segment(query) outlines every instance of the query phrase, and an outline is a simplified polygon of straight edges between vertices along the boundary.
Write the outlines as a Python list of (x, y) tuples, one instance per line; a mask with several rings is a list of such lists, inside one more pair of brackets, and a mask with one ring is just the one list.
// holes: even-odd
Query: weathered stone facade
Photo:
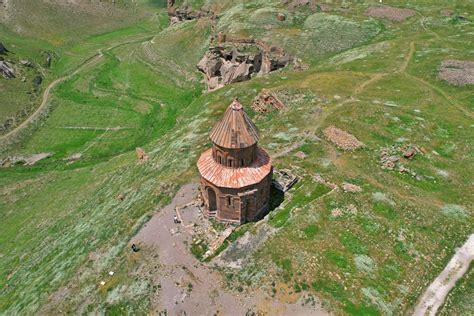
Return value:
[(197, 165), (201, 175), (201, 195), (206, 211), (206, 216), (216, 218), (219, 222), (242, 223), (256, 220), (263, 216), (268, 209), (270, 198), (270, 188), (272, 180), (272, 168), (270, 156), (257, 145), (258, 139), (258, 130), (245, 112), (241, 104), (236, 100), (229, 107), (223, 117), (216, 125), (210, 133), (210, 137), (213, 143), (212, 148), (202, 153)]

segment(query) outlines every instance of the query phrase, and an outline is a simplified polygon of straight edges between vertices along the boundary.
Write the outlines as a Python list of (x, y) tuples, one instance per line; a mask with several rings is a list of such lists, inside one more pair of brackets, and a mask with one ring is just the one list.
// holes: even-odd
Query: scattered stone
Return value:
[(307, 156), (304, 152), (300, 151), (299, 151), (295, 153), (295, 156), (300, 159), (302, 159), (302, 160), (306, 158)]
[(353, 215), (357, 215), (358, 211), (356, 206), (352, 204), (349, 204), (346, 209), (349, 213)]
[(280, 48), (275, 46), (269, 46), (263, 42), (252, 39), (239, 39), (235, 40), (226, 39), (227, 44), (216, 47), (211, 47), (197, 65), (198, 70), (202, 72), (205, 76), (205, 80), (210, 91), (220, 88), (228, 84), (248, 80), (253, 76), (257, 74), (265, 74), (287, 66), (293, 60), (290, 56)]
[(339, 217), (343, 215), (343, 210), (339, 208), (335, 208), (331, 210), (331, 216), (334, 217)]
[(31, 61), (27, 60), (20, 60), (19, 63), (24, 66), (26, 66), (24, 67), (34, 68), (34, 64)]
[(287, 192), (298, 180), (298, 178), (296, 175), (292, 174), (290, 170), (284, 169), (278, 170), (280, 169), (274, 169), (272, 183), (275, 188), (283, 192)]
[(415, 15), (416, 11), (409, 9), (402, 9), (394, 7), (386, 6), (378, 6), (376, 7), (371, 7), (366, 10), (365, 15), (378, 18), (383, 18), (395, 22), (402, 22), (407, 19)]
[(148, 161), (149, 157), (145, 152), (143, 148), (137, 147), (136, 150), (136, 155), (139, 161), (139, 163), (143, 163), (147, 161)]
[(285, 104), (277, 97), (275, 93), (265, 89), (262, 89), (260, 93), (255, 97), (251, 106), (254, 111), (260, 113), (267, 113), (272, 111), (275, 109), (279, 111), (285, 110), (286, 108)]
[(9, 63), (6, 62), (8, 61), (0, 61), (0, 72), (5, 79), (9, 80), (15, 78), (15, 75), (13, 70)]
[(357, 193), (362, 191), (362, 188), (360, 186), (352, 184), (347, 182), (343, 182), (342, 184), (342, 188), (344, 192), (349, 193)]
[(82, 157), (82, 153), (77, 153), (73, 154), (69, 156), (64, 160), (66, 160), (70, 162), (74, 162), (78, 160)]
[(446, 60), (441, 63), (438, 69), (438, 78), (442, 80), (446, 81), (450, 84), (457, 86), (474, 85), (474, 61), (452, 60)]
[(417, 151), (415, 148), (411, 147), (403, 151), (403, 156), (408, 159), (411, 159), (416, 155)]
[(280, 21), (285, 21), (286, 19), (286, 15), (282, 13), (278, 13), (277, 16), (277, 20)]
[(355, 136), (333, 126), (331, 126), (326, 128), (323, 132), (326, 138), (338, 147), (344, 150), (348, 151), (352, 151), (360, 148), (364, 146), (364, 144), (358, 140)]

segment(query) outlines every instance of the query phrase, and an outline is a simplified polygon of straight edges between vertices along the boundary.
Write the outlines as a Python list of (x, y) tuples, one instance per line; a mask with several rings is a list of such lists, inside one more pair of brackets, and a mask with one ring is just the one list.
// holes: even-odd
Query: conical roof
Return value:
[(210, 138), (212, 142), (221, 147), (230, 149), (237, 148), (244, 148), (249, 147), (257, 143), (259, 139), (259, 133), (257, 128), (255, 125), (245, 112), (240, 102), (236, 99), (232, 103), (226, 111), (221, 119), (213, 128), (210, 133)]

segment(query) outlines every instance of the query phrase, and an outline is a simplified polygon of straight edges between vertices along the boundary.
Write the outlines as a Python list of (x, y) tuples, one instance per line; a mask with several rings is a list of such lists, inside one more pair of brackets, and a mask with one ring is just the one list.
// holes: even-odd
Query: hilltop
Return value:
[[(3, 221), (0, 227), (0, 311), (7, 314), (56, 313), (118, 313), (141, 314), (164, 311), (159, 302), (164, 293), (160, 279), (167, 266), (158, 250), (144, 244), (139, 252), (131, 252), (129, 243), (142, 235), (153, 215), (164, 213), (180, 188), (198, 181), (196, 162), (201, 152), (210, 146), (208, 132), (236, 96), (260, 130), (260, 145), (270, 153), (276, 170), (288, 170), (299, 181), (282, 196), (275, 193), (273, 209), (263, 221), (238, 226), (210, 256), (204, 254), (213, 246), (208, 236), (222, 236), (226, 228), (212, 221), (182, 246), (195, 256), (193, 265), (209, 267), (223, 292), (238, 297), (264, 297), (271, 302), (290, 303), (328, 313), (357, 315), (410, 313), (425, 288), (443, 269), (457, 249), (473, 231), (473, 62), (474, 6), (468, 2), (447, 3), (440, 1), (378, 1), (359, 3), (312, 1), (207, 0), (157, 1), (50, 1), (2, 0), (0, 18), (0, 67), (14, 73), (0, 77), (0, 213)], [(444, 314), (472, 314), (472, 266), (440, 311)], [(193, 278), (180, 281), (186, 295), (193, 296)], [(272, 312), (264, 300), (252, 307), (252, 311)]]

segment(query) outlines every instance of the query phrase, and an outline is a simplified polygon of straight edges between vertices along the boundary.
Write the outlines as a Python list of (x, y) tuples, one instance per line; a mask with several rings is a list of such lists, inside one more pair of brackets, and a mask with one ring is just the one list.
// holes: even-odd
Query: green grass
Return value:
[[(423, 287), (443, 268), (455, 249), (473, 230), (469, 184), (472, 180), (472, 119), (466, 115), (474, 103), (470, 87), (453, 87), (436, 79), (436, 67), (445, 58), (467, 59), (473, 48), (469, 36), (473, 31), (472, 23), (453, 23), (439, 15), (439, 2), (391, 2), (396, 6), (413, 8), (427, 17), (422, 26), (420, 14), (403, 23), (392, 23), (363, 16), (367, 4), (353, 4), (348, 12), (335, 11), (310, 17), (322, 26), (302, 31), (311, 12), (302, 9), (289, 13), (287, 23), (281, 25), (272, 20), (274, 10), (286, 10), (279, 1), (267, 11), (268, 2), (207, 1), (222, 14), (217, 27), (235, 36), (252, 35), (297, 53), (309, 69), (300, 72), (286, 69), (204, 94), (195, 65), (209, 45), (209, 20), (190, 21), (168, 28), (162, 0), (131, 7), (123, 1), (112, 19), (100, 20), (96, 15), (78, 22), (83, 13), (66, 22), (69, 13), (57, 17), (35, 30), (24, 20), (27, 11), (21, 12), (17, 23), (25, 23), (24, 33), (17, 34), (9, 23), (0, 27), (0, 35), (9, 48), (15, 45), (15, 58), (29, 57), (42, 63), (41, 50), (52, 50), (57, 56), (43, 84), (72, 71), (101, 48), (104, 56), (52, 91), (50, 113), (25, 132), (25, 137), (1, 155), (53, 152), (54, 156), (31, 167), (17, 166), (0, 171), (0, 242), (3, 246), (0, 257), (0, 311), (7, 314), (35, 314), (48, 304), (48, 313), (77, 313), (82, 305), (86, 313), (148, 313), (153, 291), (152, 276), (159, 271), (159, 259), (150, 255), (147, 265), (131, 259), (127, 243), (157, 208), (168, 203), (180, 185), (198, 176), (194, 163), (202, 150), (209, 146), (208, 131), (236, 95), (247, 106), (263, 87), (277, 92), (287, 104), (288, 110), (259, 116), (246, 106), (261, 131), (261, 145), (269, 151), (277, 168), (289, 168), (301, 178), (269, 215), (268, 222), (276, 230), (229, 281), (239, 289), (250, 284), (270, 289), (272, 282), (280, 281), (297, 291), (309, 291), (318, 296), (334, 313), (357, 315), (402, 314), (412, 307)], [(379, 148), (395, 145), (401, 138), (424, 149), (424, 153), (402, 163), (424, 178), (379, 169)], [(341, 152), (323, 138), (322, 129), (332, 124), (357, 136), (367, 147), (352, 153)], [(442, 314), (469, 313), (471, 271), (450, 296)], [(16, 112), (27, 98), (20, 83), (0, 81), (10, 105), (2, 108), (1, 118)], [(315, 173), (340, 186), (344, 180), (362, 186), (363, 192), (350, 194), (314, 182)], [(259, 228), (249, 223), (235, 230), (218, 250), (216, 255), (245, 233)], [(445, 204), (462, 205), (467, 211), (465, 219), (442, 211)], [(149, 164), (137, 164), (134, 149), (140, 146), (151, 156)], [(113, 268), (118, 274), (103, 290), (95, 285)], [(473, 11), (472, 4), (442, 4), (460, 14)], [(355, 94), (354, 90), (377, 73), (386, 74)], [(70, 292), (62, 299), (50, 302), (50, 297), (65, 287)], [(413, 40), (415, 51), (405, 70), (401, 69)], [(72, 165), (62, 159), (79, 152), (84, 156)], [(50, 16), (58, 8), (40, 7), (38, 16)], [(204, 246), (191, 245), (191, 251), (199, 257), (206, 251)], [(135, 281), (136, 271), (149, 271), (148, 276)], [(373, 199), (378, 191), (394, 203)], [(121, 19), (122, 9), (137, 14)], [(295, 158), (296, 151), (305, 151), (306, 159)], [(344, 211), (338, 218), (332, 215), (334, 207)], [(189, 4), (199, 8), (202, 0)], [(337, 43), (336, 33), (345, 41)], [(37, 96), (28, 106), (38, 104)], [(125, 201), (115, 198), (122, 192)]]

